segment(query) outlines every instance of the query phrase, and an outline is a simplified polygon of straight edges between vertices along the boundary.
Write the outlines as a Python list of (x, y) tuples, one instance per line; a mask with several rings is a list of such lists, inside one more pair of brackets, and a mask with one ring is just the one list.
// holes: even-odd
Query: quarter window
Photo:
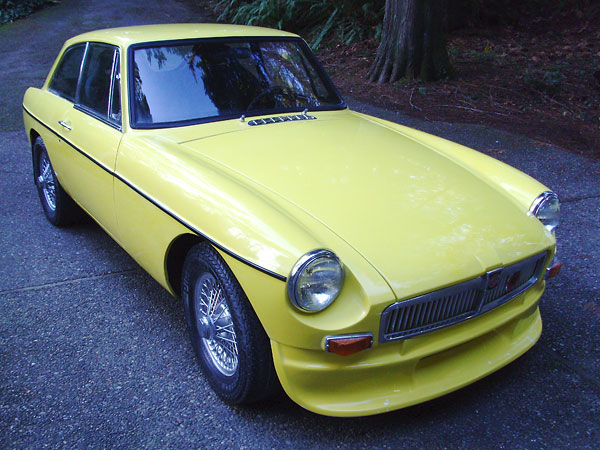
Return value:
[(80, 70), (85, 48), (84, 44), (68, 48), (64, 54), (55, 71), (49, 86), (51, 90), (71, 101), (74, 102)]

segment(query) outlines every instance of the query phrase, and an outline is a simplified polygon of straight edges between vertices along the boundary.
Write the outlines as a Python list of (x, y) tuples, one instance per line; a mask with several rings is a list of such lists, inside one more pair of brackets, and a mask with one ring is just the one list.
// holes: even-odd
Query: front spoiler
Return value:
[(271, 341), (275, 366), (283, 388), (293, 401), (311, 411), (328, 416), (361, 416), (377, 414), (399, 409), (435, 398), (456, 390), (484, 377), (506, 365), (520, 356), (535, 344), (541, 334), (542, 326), (538, 305), (545, 284), (541, 281), (520, 296), (484, 315), (457, 325), (411, 339), (376, 345), (371, 349), (346, 357), (320, 351), (301, 349)]

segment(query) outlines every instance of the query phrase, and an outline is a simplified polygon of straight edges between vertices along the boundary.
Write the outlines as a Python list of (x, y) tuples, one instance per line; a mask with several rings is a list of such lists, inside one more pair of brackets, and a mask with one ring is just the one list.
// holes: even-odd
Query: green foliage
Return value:
[(360, 1), (356, 0), (223, 0), (217, 5), (225, 8), (217, 20), (240, 24), (262, 26), (282, 29), (300, 34), (307, 37), (312, 48), (317, 48), (327, 36), (334, 34), (338, 41), (347, 44), (381, 34), (381, 26), (385, 0)]
[(493, 50), (485, 51), (479, 51), (471, 50), (466, 54), (471, 60), (479, 64), (483, 64), (490, 63), (494, 62), (496, 58), (496, 52)]
[(565, 80), (566, 76), (564, 72), (568, 67), (568, 63), (564, 63), (550, 67), (543, 71), (539, 71), (527, 69), (524, 73), (523, 78), (525, 83), (534, 89), (545, 93), (549, 95), (552, 95), (559, 91), (562, 83)]
[(449, 58), (453, 61), (457, 59), (457, 58), (460, 54), (460, 52), (458, 48), (454, 46), (450, 45), (447, 48)]
[(26, 16), (34, 12), (47, 4), (57, 3), (57, 0), (0, 0), (0, 23), (9, 23)]

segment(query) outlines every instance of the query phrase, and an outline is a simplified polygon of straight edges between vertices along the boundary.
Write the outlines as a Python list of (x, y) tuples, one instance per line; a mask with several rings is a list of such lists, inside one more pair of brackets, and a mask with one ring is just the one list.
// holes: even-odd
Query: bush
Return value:
[(356, 0), (222, 0), (217, 7), (225, 8), (217, 20), (247, 25), (263, 26), (281, 29), (301, 34), (309, 39), (310, 46), (314, 49), (319, 47), (323, 40), (329, 33), (333, 33), (340, 42), (348, 44), (355, 41), (376, 36), (383, 18), (385, 0), (373, 0), (364, 2)]
[(0, 0), (0, 23), (9, 23), (26, 16), (45, 6), (43, 5), (57, 3), (57, 0)]

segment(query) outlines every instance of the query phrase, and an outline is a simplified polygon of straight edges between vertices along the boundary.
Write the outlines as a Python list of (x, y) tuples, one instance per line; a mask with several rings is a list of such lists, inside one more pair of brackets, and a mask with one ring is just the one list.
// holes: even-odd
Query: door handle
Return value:
[(72, 128), (67, 122), (60, 120), (58, 122), (59, 126), (60, 125), (69, 131), (73, 129)]

